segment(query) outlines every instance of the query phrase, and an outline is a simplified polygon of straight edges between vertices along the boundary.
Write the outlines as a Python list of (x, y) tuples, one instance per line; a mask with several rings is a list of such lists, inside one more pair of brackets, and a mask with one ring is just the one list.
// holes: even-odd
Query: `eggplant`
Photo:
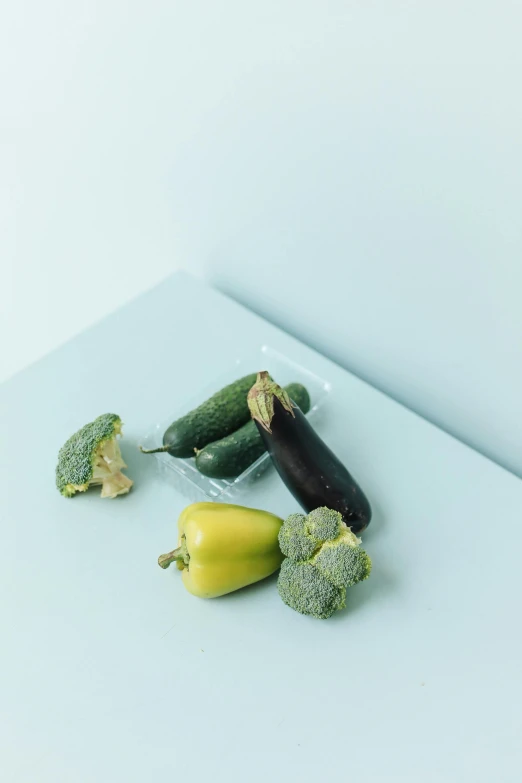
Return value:
[(249, 408), (266, 448), (279, 475), (291, 493), (307, 513), (317, 508), (325, 506), (341, 513), (344, 522), (355, 534), (363, 531), (370, 523), (372, 512), (370, 504), (361, 488), (346, 468), (315, 431), (298, 407), (292, 403), (287, 393), (270, 378), (268, 371), (258, 373), (257, 380), (248, 395)]

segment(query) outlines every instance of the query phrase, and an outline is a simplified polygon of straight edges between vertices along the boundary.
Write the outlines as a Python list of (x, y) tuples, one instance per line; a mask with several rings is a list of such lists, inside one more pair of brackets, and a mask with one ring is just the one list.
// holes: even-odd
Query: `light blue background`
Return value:
[(43, 352), (179, 266), (207, 276), (213, 283), (522, 476), (521, 250), (522, 114), (520, 97), (522, 5), (504, 0), (347, 1), (185, 2), (40, 2), (29, 0), (4, 9), (0, 34), (2, 76), (0, 184), (2, 280), (0, 302), (14, 360), (36, 348)]

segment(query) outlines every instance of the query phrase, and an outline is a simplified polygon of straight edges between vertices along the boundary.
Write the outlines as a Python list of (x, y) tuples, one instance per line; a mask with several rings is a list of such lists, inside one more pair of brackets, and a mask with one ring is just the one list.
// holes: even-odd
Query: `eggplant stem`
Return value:
[(249, 408), (252, 418), (260, 424), (267, 432), (271, 433), (271, 429), (270, 425), (274, 415), (274, 400), (276, 397), (286, 411), (290, 412), (294, 418), (295, 416), (292, 403), (287, 392), (271, 379), (268, 371), (262, 371), (258, 373), (256, 382), (249, 391), (247, 399)]

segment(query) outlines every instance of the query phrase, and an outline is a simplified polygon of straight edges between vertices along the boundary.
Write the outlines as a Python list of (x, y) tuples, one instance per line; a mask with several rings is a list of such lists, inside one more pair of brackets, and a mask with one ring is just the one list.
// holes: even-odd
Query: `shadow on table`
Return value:
[(144, 455), (140, 450), (140, 441), (131, 436), (119, 441), (120, 446), (123, 458), (127, 465), (123, 472), (137, 483), (141, 484), (151, 480), (158, 476), (158, 464), (156, 459), (150, 455)]

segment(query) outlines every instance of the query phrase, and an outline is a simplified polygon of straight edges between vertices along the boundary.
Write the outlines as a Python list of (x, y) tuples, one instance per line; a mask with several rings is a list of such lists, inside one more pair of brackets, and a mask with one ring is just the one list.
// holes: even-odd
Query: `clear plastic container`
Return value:
[[(329, 382), (266, 345), (231, 364), (229, 368), (180, 408), (172, 411), (168, 418), (151, 426), (142, 441), (143, 447), (148, 449), (155, 448), (162, 445), (163, 434), (170, 424), (203, 402), (224, 386), (247, 374), (266, 369), (278, 384), (284, 386), (292, 382), (302, 383), (307, 389), (311, 399), (311, 408), (307, 417), (313, 418), (324, 403), (331, 388)], [(197, 470), (194, 459), (178, 459), (165, 452), (154, 454), (161, 476), (171, 484), (190, 501), (235, 502), (271, 464), (268, 454), (264, 454), (235, 479), (214, 479), (204, 476)]]

